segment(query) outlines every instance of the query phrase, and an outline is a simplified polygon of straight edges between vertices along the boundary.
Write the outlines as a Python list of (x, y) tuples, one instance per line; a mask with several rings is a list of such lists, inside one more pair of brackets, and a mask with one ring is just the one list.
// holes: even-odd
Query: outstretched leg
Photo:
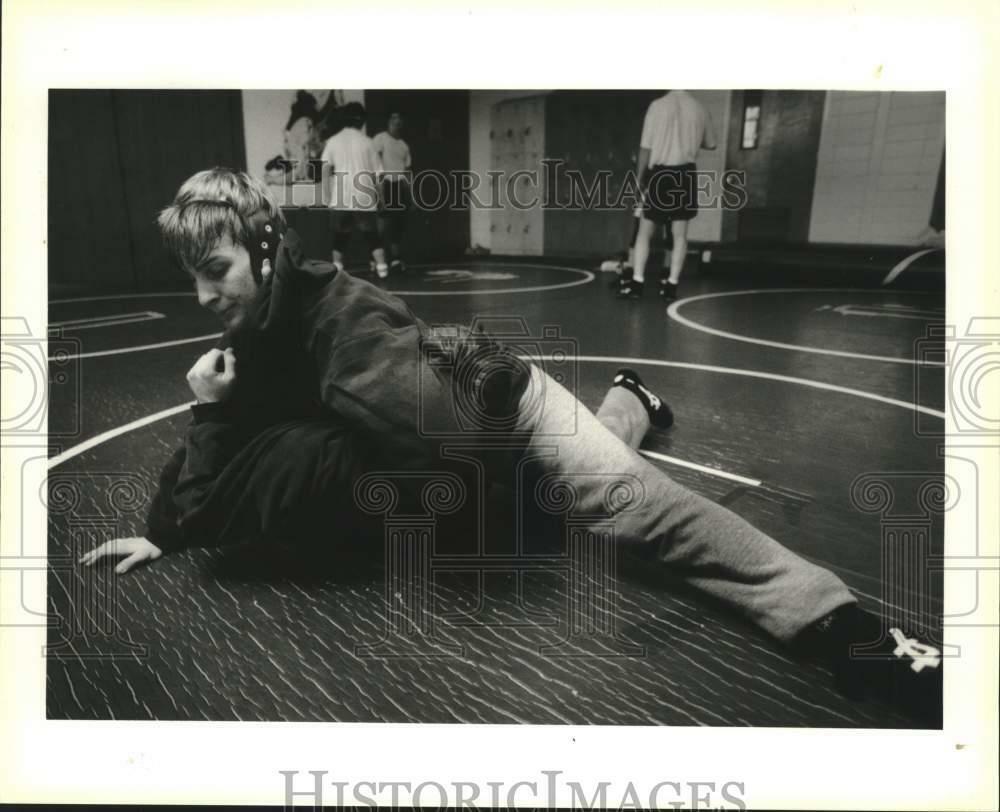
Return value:
[[(599, 417), (591, 414), (566, 390), (535, 367), (532, 381), (521, 400), (522, 430), (532, 432), (532, 446), (556, 448), (559, 454), (536, 458), (535, 476), (564, 475), (574, 492), (573, 510), (578, 516), (602, 516), (602, 533), (609, 517), (614, 523), (615, 539), (663, 565), (696, 588), (731, 605), (777, 639), (832, 667), (838, 687), (851, 697), (874, 696), (889, 701), (923, 724), (941, 725), (941, 658), (938, 649), (906, 636), (901, 629), (887, 629), (881, 618), (861, 610), (847, 586), (830, 571), (808, 562), (728, 510), (684, 488), (636, 453), (633, 442), (644, 424), (635, 405), (621, 393), (610, 393)], [(610, 416), (616, 406), (629, 415), (621, 432), (609, 431)], [(616, 483), (633, 486), (633, 498), (608, 505), (609, 492), (619, 496), (627, 489), (607, 487)], [(857, 645), (866, 648), (870, 656), (856, 656), (852, 651)]]
[(518, 428), (532, 435), (532, 445), (558, 447), (558, 456), (538, 459), (539, 475), (558, 474), (604, 475), (605, 483), (591, 476), (576, 484), (577, 509), (580, 514), (600, 515), (609, 509), (604, 503), (608, 483), (618, 479), (642, 484), (629, 504), (615, 506), (616, 538), (624, 544), (640, 547), (694, 586), (733, 606), (781, 641), (789, 641), (811, 623), (855, 599), (841, 580), (830, 572), (803, 559), (732, 512), (682, 487), (645, 459), (594, 416), (564, 388), (537, 368), (531, 369), (535, 380), (525, 391), (519, 413), (532, 423)]

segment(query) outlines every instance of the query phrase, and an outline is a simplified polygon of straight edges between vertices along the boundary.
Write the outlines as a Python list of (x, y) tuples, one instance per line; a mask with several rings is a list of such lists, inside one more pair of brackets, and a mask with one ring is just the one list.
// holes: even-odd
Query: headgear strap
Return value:
[(250, 256), (251, 268), (255, 281), (260, 285), (263, 280), (263, 263), (266, 258), (274, 269), (279, 244), (284, 235), (279, 219), (268, 217), (267, 212), (262, 209), (245, 218), (230, 200), (221, 197), (217, 199), (205, 198), (192, 199), (183, 205), (185, 206), (195, 203), (210, 203), (224, 206), (232, 210), (242, 221), (248, 242), (247, 247)]
[(262, 273), (264, 259), (269, 260), (273, 271), (275, 265), (278, 247), (281, 240), (284, 236), (277, 219), (269, 217), (265, 211), (260, 210), (244, 220), (249, 242), (248, 248), (250, 256), (252, 272), (259, 285), (263, 278)]

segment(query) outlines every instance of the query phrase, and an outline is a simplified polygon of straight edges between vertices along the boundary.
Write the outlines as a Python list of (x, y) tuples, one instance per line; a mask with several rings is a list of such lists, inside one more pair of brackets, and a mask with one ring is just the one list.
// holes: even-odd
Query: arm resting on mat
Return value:
[(185, 447), (174, 453), (162, 472), (157, 493), (154, 498), (148, 515), (146, 536), (112, 540), (97, 547), (82, 558), (80, 562), (89, 565), (108, 555), (129, 556), (116, 567), (116, 572), (124, 573), (137, 564), (155, 560), (165, 552), (177, 551), (189, 544), (180, 524), (184, 511), (194, 504), (209, 491), (228, 460), (236, 453), (239, 445), (234, 427), (228, 420), (223, 402), (235, 379), (235, 357), (231, 349), (224, 350), (214, 349), (201, 357), (188, 373), (187, 380), (200, 403), (192, 407), (194, 422), (189, 431)]
[(90, 566), (105, 556), (128, 556), (116, 566), (116, 573), (123, 574), (138, 565), (154, 561), (163, 555), (185, 549), (191, 543), (181, 527), (182, 511), (175, 500), (175, 491), (182, 490), (183, 503), (189, 510), (195, 507), (211, 490), (219, 474), (238, 448), (233, 428), (228, 424), (207, 421), (208, 412), (205, 408), (217, 405), (194, 406), (195, 420), (189, 430), (185, 445), (174, 452), (161, 473), (157, 492), (152, 501), (146, 520), (146, 532), (144, 536), (116, 539), (103, 543), (83, 556), (79, 563)]

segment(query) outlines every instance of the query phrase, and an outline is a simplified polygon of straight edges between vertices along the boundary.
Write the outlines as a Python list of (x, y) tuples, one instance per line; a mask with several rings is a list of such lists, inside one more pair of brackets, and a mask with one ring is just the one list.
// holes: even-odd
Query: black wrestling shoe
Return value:
[(617, 297), (620, 299), (641, 299), (645, 283), (636, 281), (631, 278), (627, 279), (623, 276), (619, 283)]
[(667, 302), (675, 301), (678, 297), (678, 284), (671, 283), (667, 277), (660, 278), (659, 296)]
[(608, 287), (615, 290), (619, 289), (622, 281), (626, 279), (632, 279), (633, 273), (633, 266), (620, 262), (616, 275), (612, 277), (608, 283)]
[(645, 386), (638, 374), (634, 370), (623, 368), (618, 370), (613, 380), (612, 386), (619, 386), (627, 389), (635, 395), (642, 403), (646, 410), (652, 425), (665, 430), (674, 424), (674, 415), (669, 405)]
[(920, 725), (940, 729), (943, 719), (943, 669), (941, 653), (936, 647), (908, 635), (899, 627), (887, 627), (880, 618), (859, 608), (856, 604), (848, 604), (837, 609), (805, 630), (796, 642), (803, 652), (821, 660), (832, 669), (837, 690), (845, 696), (854, 700), (875, 699), (891, 705)]

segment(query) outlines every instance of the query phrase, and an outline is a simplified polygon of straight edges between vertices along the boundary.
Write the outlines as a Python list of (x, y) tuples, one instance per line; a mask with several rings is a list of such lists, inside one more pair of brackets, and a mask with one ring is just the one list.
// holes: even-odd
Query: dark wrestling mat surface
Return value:
[[(908, 721), (879, 705), (850, 703), (833, 692), (826, 672), (788, 658), (778, 645), (739, 618), (644, 566), (622, 561), (616, 639), (567, 639), (574, 606), (593, 580), (575, 581), (565, 563), (517, 574), (494, 567), (481, 577), (443, 565), (435, 572), (432, 647), (439, 657), (372, 657), (357, 648), (377, 644), (402, 615), (386, 592), (379, 549), (362, 561), (323, 557), (314, 561), (300, 550), (243, 548), (183, 553), (117, 578), (109, 566), (85, 572), (72, 563), (77, 553), (109, 537), (137, 532), (160, 467), (179, 441), (188, 418), (182, 414), (118, 436), (58, 466), (50, 476), (49, 606), (60, 621), (49, 630), (48, 718), (627, 724), (909, 727)], [(912, 411), (885, 403), (772, 379), (650, 364), (636, 368), (675, 407), (677, 426), (647, 438), (648, 450), (760, 481), (759, 488), (672, 465), (662, 465), (673, 478), (736, 511), (799, 553), (833, 568), (873, 608), (880, 593), (879, 516), (860, 512), (850, 503), (850, 485), (859, 474), (884, 469), (941, 472), (933, 439), (914, 437)], [(910, 366), (772, 349), (697, 332), (669, 320), (651, 290), (641, 303), (614, 303), (600, 276), (589, 283), (530, 294), (415, 296), (407, 300), (417, 314), (433, 322), (518, 313), (536, 336), (542, 325), (555, 324), (587, 354), (723, 367), (796, 377), (906, 401), (913, 400), (918, 373)], [(60, 448), (190, 399), (183, 373), (211, 341), (146, 352), (79, 359), (50, 419)], [(833, 314), (832, 308), (853, 303), (849, 293), (764, 297), (743, 311), (738, 297), (693, 303), (683, 312), (713, 327), (767, 339), (794, 340), (808, 327), (810, 340), (850, 351), (903, 353), (921, 327), (911, 320)], [(151, 309), (168, 315), (158, 321), (77, 333), (86, 352), (200, 335), (214, 328), (189, 298), (52, 305), (65, 319)], [(532, 271), (518, 264), (515, 280), (427, 278), (417, 269), (406, 290), (534, 284), (545, 287), (583, 277), (563, 271)], [(585, 405), (596, 409), (618, 361), (581, 361), (576, 388)], [(941, 408), (940, 370), (926, 369), (919, 392), (923, 406)], [(490, 537), (503, 547), (512, 510), (491, 511)], [(886, 293), (865, 299), (912, 307), (935, 296)], [(728, 290), (731, 283), (693, 279), (684, 296)], [(864, 324), (838, 341), (840, 322)], [(460, 544), (465, 541), (442, 525), (438, 535)], [(935, 518), (931, 541), (940, 545), (942, 523)]]

